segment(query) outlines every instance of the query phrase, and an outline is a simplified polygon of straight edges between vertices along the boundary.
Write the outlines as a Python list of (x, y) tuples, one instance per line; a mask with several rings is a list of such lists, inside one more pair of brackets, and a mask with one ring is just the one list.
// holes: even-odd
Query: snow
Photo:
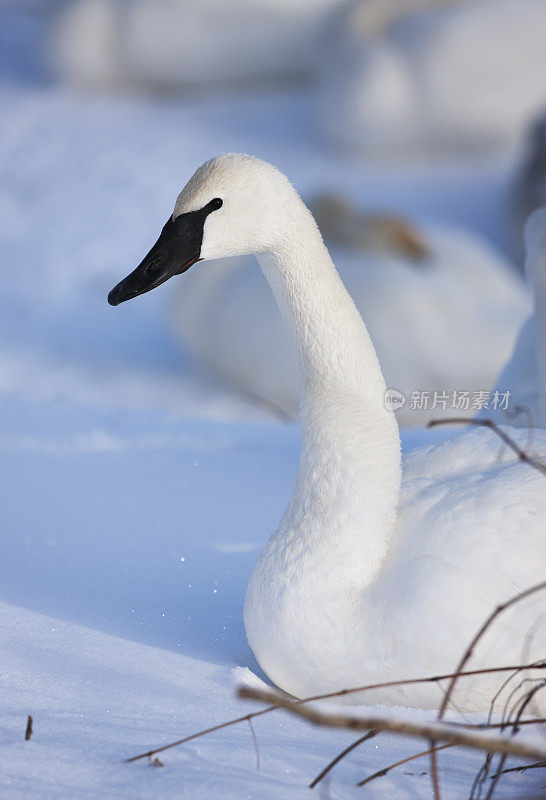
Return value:
[[(255, 721), (261, 764), (256, 772), (253, 742), (246, 723), (161, 753), (162, 770), (145, 761), (125, 765), (125, 759), (256, 708), (233, 697), (237, 684), (259, 685), (260, 674), (245, 641), (241, 612), (247, 578), (257, 551), (277, 521), (289, 492), (296, 466), (299, 437), (296, 427), (261, 423), (217, 423), (154, 412), (94, 409), (68, 402), (44, 403), (4, 399), (1, 408), (1, 434), (3, 535), (0, 545), (0, 639), (2, 652), (0, 726), (0, 796), (53, 798), (158, 797), (295, 798), (308, 796), (307, 784), (353, 736), (314, 728), (276, 713)], [(357, 797), (355, 782), (407, 753), (418, 752), (421, 745), (385, 736), (370, 743), (330, 777), (328, 793), (331, 798)], [(425, 761), (415, 768), (397, 771), (368, 787), (369, 798), (427, 798), (430, 788)], [(478, 756), (462, 752), (441, 761), (447, 798), (458, 798), (479, 764)], [(512, 777), (499, 797), (524, 796), (542, 784), (532, 773)], [(34, 717), (34, 734), (29, 743), (23, 740), (27, 714)], [(415, 430), (405, 447), (416, 444)]]
[[(242, 622), (243, 596), (253, 560), (283, 512), (297, 467), (299, 436), (297, 427), (272, 421), (268, 412), (209, 379), (176, 347), (165, 311), (170, 285), (113, 311), (106, 303), (107, 290), (136, 265), (156, 236), (184, 180), (205, 159), (222, 150), (248, 151), (279, 164), (303, 192), (341, 186), (356, 199), (470, 227), (506, 249), (506, 208), (512, 161), (426, 167), (360, 165), (320, 147), (311, 124), (312, 97), (301, 90), (192, 99), (84, 96), (48, 83), (36, 70), (34, 49), (22, 33), (35, 27), (29, 17), (19, 29), (0, 83), (3, 118), (0, 130), (0, 245), (3, 269), (0, 293), (0, 502), (2, 525), (0, 552), (0, 797), (43, 800), (162, 797), (293, 800), (310, 796), (306, 785), (354, 736), (315, 728), (277, 713), (255, 720), (261, 763), (258, 771), (249, 726), (234, 726), (161, 754), (162, 768), (123, 759), (255, 708), (235, 698), (235, 685), (264, 679), (247, 647)], [(361, 797), (355, 781), (421, 747), (390, 736), (374, 739), (337, 768), (318, 797)], [(431, 790), (427, 763), (419, 762), (372, 783), (366, 795), (373, 798), (428, 798)], [(460, 798), (469, 787), (479, 763), (477, 756), (458, 751), (440, 760), (446, 798)], [(537, 770), (507, 777), (498, 797), (540, 797), (543, 781)], [(403, 435), (406, 449), (433, 436), (417, 429)], [(34, 734), (28, 743), (23, 739), (28, 713), (34, 716)]]

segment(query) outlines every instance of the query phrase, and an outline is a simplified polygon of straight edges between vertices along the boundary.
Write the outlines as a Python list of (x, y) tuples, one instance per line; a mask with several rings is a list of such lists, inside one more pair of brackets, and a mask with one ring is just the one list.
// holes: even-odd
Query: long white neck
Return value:
[[(306, 211), (279, 251), (257, 257), (270, 285), (299, 354), (302, 381), (301, 418), (303, 441), (299, 470), (291, 500), (278, 529), (259, 558), (249, 584), (245, 609), (245, 619), (248, 639), (263, 668), (278, 682), (297, 694), (298, 667), (286, 672), (287, 658), (276, 660), (280, 648), (313, 647), (315, 640), (354, 637), (360, 600), (379, 570), (387, 552), (395, 520), (400, 483), (400, 444), (395, 416), (384, 407), (385, 384), (370, 337), (359, 314), (336, 271), (311, 215)], [(337, 641), (331, 652), (338, 652), (351, 643)], [(272, 606), (275, 610), (274, 622), (270, 621)], [(314, 657), (308, 653), (307, 663), (313, 663)], [(316, 638), (309, 640), (310, 628)]]
[(374, 348), (364, 323), (336, 270), (310, 213), (303, 207), (297, 228), (286, 238), (281, 250), (258, 256), (259, 263), (269, 283), (299, 355), (302, 388), (300, 412), (303, 440), (299, 473), (287, 514), (292, 522), (303, 513), (309, 513), (309, 497), (319, 504), (321, 495), (330, 503), (335, 515), (341, 504), (361, 519), (360, 538), (365, 563), (359, 564), (359, 572), (363, 579), (372, 577), (386, 551), (397, 505), (400, 480), (400, 444), (395, 416), (384, 405), (385, 384)]
[[(364, 323), (336, 270), (310, 213), (305, 229), (287, 240), (282, 251), (259, 256), (260, 265), (270, 285), (299, 355), (302, 386), (300, 411), (303, 439), (299, 473), (287, 514), (292, 524), (303, 514), (309, 514), (313, 508), (323, 521), (325, 515), (339, 519), (341, 508), (350, 515), (358, 528), (361, 586), (372, 578), (387, 550), (397, 505), (400, 480), (400, 448), (396, 418), (384, 406), (385, 384), (374, 348)], [(355, 550), (346, 554), (354, 564)]]

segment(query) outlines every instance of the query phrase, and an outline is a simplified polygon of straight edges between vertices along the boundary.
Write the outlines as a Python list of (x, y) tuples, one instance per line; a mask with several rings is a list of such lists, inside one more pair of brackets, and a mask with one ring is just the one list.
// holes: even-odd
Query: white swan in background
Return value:
[[(203, 164), (182, 191), (157, 243), (139, 266), (110, 292), (112, 306), (150, 290), (199, 261), (255, 252), (297, 349), (302, 377), (301, 419), (303, 439), (300, 467), (289, 505), (278, 528), (258, 558), (247, 589), (244, 616), (249, 644), (270, 680), (297, 697), (383, 680), (449, 671), (485, 616), (502, 600), (542, 579), (546, 571), (546, 487), (543, 475), (507, 455), (498, 463), (499, 444), (492, 431), (481, 429), (462, 434), (446, 443), (413, 452), (406, 460), (401, 484), (400, 443), (395, 416), (385, 408), (383, 375), (365, 325), (337, 273), (313, 217), (285, 176), (272, 166), (249, 156), (228, 153)], [(516, 662), (521, 656), (521, 641), (544, 607), (544, 599), (520, 608), (516, 618), (502, 615), (473, 657), (474, 666)], [(435, 685), (383, 690), (380, 701), (436, 707), (441, 695)], [(459, 684), (458, 707), (483, 708), (490, 704), (491, 682), (474, 679)], [(545, 637), (537, 628), (527, 644), (529, 660), (544, 655)], [(546, 432), (535, 435), (535, 447), (546, 454)], [(257, 321), (248, 320), (248, 337), (255, 336)], [(239, 307), (243, 320), (248, 309)]]
[[(501, 422), (509, 421), (511, 425), (525, 426), (532, 424), (546, 429), (546, 205), (531, 214), (524, 227), (525, 253), (525, 268), (526, 276), (534, 297), (534, 311), (522, 327), (515, 345), (514, 352), (498, 378), (495, 390), (501, 393), (511, 391), (510, 403), (507, 412), (501, 407), (483, 413)], [(521, 408), (521, 413), (517, 413), (517, 407)]]
[(319, 51), (321, 77), (316, 116), (317, 123), (327, 136), (343, 145), (366, 151), (417, 151), (425, 153), (511, 145), (518, 139), (526, 125), (546, 104), (544, 76), (546, 72), (546, 0), (357, 0), (335, 9), (332, 19), (325, 28), (325, 41)]
[(544, 109), (539, 118), (535, 120), (527, 135), (520, 164), (516, 171), (516, 175), (512, 185), (512, 219), (515, 243), (519, 255), (523, 255), (523, 231), (526, 220), (534, 210), (546, 204), (546, 114)]
[(246, 86), (250, 83), (308, 78), (312, 70), (317, 31), (326, 13), (342, 0), (164, 0), (78, 0), (63, 6), (51, 29), (49, 53), (56, 72), (68, 82), (92, 88), (106, 89), (126, 86), (149, 89), (183, 89), (235, 84)]
[[(397, 412), (399, 423), (405, 426), (422, 424), (432, 417), (453, 414), (449, 405), (431, 410), (435, 392), (477, 391), (489, 389), (513, 348), (516, 333), (530, 311), (530, 300), (522, 280), (502, 257), (476, 235), (455, 228), (434, 224), (412, 226), (396, 218), (366, 214), (341, 204), (339, 200), (324, 197), (313, 204), (313, 210), (338, 265), (340, 274), (370, 331), (388, 386), (401, 391), (408, 400)], [(211, 262), (206, 269), (193, 271), (175, 295), (172, 311), (173, 322), (185, 349), (234, 387), (264, 400), (291, 417), (298, 415), (299, 377), (297, 358), (269, 290), (252, 256)], [(412, 401), (412, 392), (430, 392), (426, 407)]]

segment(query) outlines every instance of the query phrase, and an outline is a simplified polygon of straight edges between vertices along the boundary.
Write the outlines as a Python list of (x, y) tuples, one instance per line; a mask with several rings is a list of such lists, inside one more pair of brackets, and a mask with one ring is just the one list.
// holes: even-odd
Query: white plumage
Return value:
[[(290, 502), (279, 527), (258, 558), (248, 586), (244, 614), (248, 640), (262, 668), (276, 685), (298, 697), (378, 681), (450, 671), (483, 619), (496, 604), (545, 577), (546, 569), (546, 482), (543, 476), (507, 453), (499, 460), (499, 442), (491, 431), (473, 430), (438, 446), (417, 450), (406, 458), (401, 479), (400, 446), (396, 418), (384, 405), (385, 382), (367, 329), (337, 273), (312, 216), (286, 178), (273, 167), (248, 156), (229, 154), (205, 163), (177, 198), (174, 215), (201, 209), (214, 198), (223, 199), (223, 207), (206, 218), (201, 251), (202, 259), (256, 253), (297, 349), (302, 377), (301, 417), (303, 440), (300, 468)], [(522, 641), (545, 605), (535, 599), (500, 619), (473, 658), (473, 667), (517, 663), (522, 656)], [(435, 685), (383, 691), (381, 701), (428, 707), (437, 705), (441, 695)], [(489, 680), (461, 681), (456, 705), (468, 709), (487, 707), (492, 692)], [(537, 628), (527, 642), (527, 659), (545, 656), (545, 633)], [(535, 432), (533, 448), (546, 455), (546, 432)], [(256, 336), (259, 320), (248, 325), (248, 337)]]
[[(516, 332), (531, 309), (528, 294), (520, 278), (505, 260), (479, 237), (453, 227), (431, 224), (416, 226), (414, 230), (426, 251), (419, 259), (395, 250), (391, 241), (374, 247), (374, 233), (381, 225), (381, 220), (347, 210), (342, 231), (322, 212), (321, 229), (333, 243), (331, 248), (342, 279), (368, 327), (388, 386), (403, 392), (408, 402), (396, 413), (402, 426), (423, 424), (433, 416), (452, 414), (454, 409), (431, 408), (435, 392), (446, 392), (451, 399), (455, 390), (478, 391), (490, 388), (512, 349)], [(248, 392), (271, 403), (293, 418), (297, 415), (300, 385), (297, 359), (272, 296), (253, 257), (214, 261), (190, 273), (176, 294), (172, 311), (173, 322), (185, 349), (240, 391)], [(413, 392), (429, 391), (429, 402), (421, 408), (411, 402)], [(365, 229), (366, 235), (357, 248), (344, 245), (343, 240), (355, 242)]]

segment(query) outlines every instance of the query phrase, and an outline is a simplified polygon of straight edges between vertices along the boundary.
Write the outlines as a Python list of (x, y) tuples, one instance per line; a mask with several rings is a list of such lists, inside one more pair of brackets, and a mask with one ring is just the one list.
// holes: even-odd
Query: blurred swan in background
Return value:
[(357, 0), (337, 8), (325, 30), (323, 47), (318, 49), (321, 79), (316, 121), (328, 137), (342, 145), (367, 151), (457, 151), (476, 148), (506, 146), (517, 140), (527, 123), (544, 107), (546, 100), (546, 0), (375, 0)]
[(79, 0), (63, 9), (52, 29), (50, 55), (58, 74), (71, 83), (102, 89), (129, 86), (151, 89), (201, 88), (217, 84), (247, 84), (258, 81), (280, 81), (308, 78), (311, 71), (318, 30), (326, 12), (343, 0), (131, 0)]
[(546, 113), (542, 113), (539, 118), (535, 120), (528, 134), (523, 156), (513, 186), (513, 204), (515, 232), (519, 247), (522, 248), (522, 236), (524, 225), (530, 214), (536, 209), (546, 204)]
[[(498, 408), (496, 413), (487, 412), (487, 416), (491, 416), (498, 421), (521, 427), (536, 426), (546, 429), (546, 206), (536, 210), (526, 222), (524, 232), (526, 254), (525, 261), (525, 272), (530, 287), (533, 293), (534, 311), (521, 328), (513, 353), (498, 379), (496, 389), (501, 392), (508, 389), (512, 392), (509, 414)], [(517, 413), (517, 406), (521, 407), (521, 413)]]
[[(401, 425), (420, 425), (431, 417), (430, 402), (426, 408), (412, 407), (411, 394), (419, 390), (433, 392), (488, 389), (509, 355), (517, 330), (530, 310), (529, 298), (522, 281), (508, 263), (482, 239), (456, 228), (430, 224), (416, 226), (395, 217), (362, 212), (335, 196), (321, 196), (310, 205), (336, 261), (341, 277), (369, 327), (388, 385), (406, 394), (407, 404), (397, 412)], [(174, 324), (184, 347), (199, 361), (241, 391), (255, 395), (293, 418), (297, 414), (299, 389), (298, 362), (271, 295), (252, 256), (212, 261), (189, 273), (186, 280), (177, 287), (173, 309)], [(450, 409), (434, 408), (434, 417), (448, 413)]]

